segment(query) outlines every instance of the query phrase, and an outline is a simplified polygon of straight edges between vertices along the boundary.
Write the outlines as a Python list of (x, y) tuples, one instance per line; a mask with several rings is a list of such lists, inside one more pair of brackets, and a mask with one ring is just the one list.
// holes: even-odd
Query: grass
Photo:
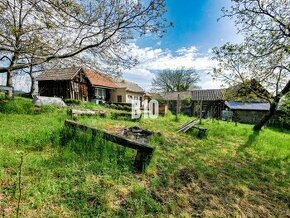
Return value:
[[(16, 216), (18, 193), (18, 180), (20, 156), (24, 154), (22, 187), (23, 191), (20, 208), (21, 217), (146, 217), (192, 217), (196, 216), (207, 217), (249, 217), (285, 217), (290, 214), (290, 134), (286, 131), (282, 132), (273, 128), (265, 128), (259, 133), (253, 132), (251, 125), (229, 123), (220, 121), (203, 120), (203, 124), (209, 131), (206, 139), (198, 139), (196, 130), (178, 134), (175, 130), (182, 124), (192, 118), (181, 115), (177, 123), (173, 115), (169, 114), (156, 120), (142, 119), (138, 122), (111, 119), (109, 114), (107, 118), (93, 117), (79, 117), (79, 122), (115, 133), (120, 132), (122, 128), (137, 125), (151, 130), (160, 132), (162, 136), (154, 136), (149, 143), (155, 148), (153, 159), (144, 174), (134, 174), (133, 165), (135, 152), (105, 141), (100, 136), (93, 142), (89, 133), (74, 132), (63, 127), (64, 120), (69, 118), (63, 109), (51, 108), (35, 114), (32, 107), (27, 99), (17, 98), (14, 103), (20, 108), (16, 111), (6, 111), (0, 114), (0, 214), (9, 217)], [(31, 106), (30, 114), (20, 113), (24, 103)], [(87, 104), (87, 108), (95, 107)]]

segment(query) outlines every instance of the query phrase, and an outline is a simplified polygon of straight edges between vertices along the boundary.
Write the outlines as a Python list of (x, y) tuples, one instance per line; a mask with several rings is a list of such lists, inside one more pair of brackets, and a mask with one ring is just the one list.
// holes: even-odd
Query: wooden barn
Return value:
[(221, 89), (206, 89), (204, 90), (196, 90), (181, 92), (171, 92), (165, 94), (164, 98), (167, 102), (169, 110), (175, 112), (178, 104), (179, 104), (180, 112), (193, 116), (198, 116), (202, 115), (202, 117), (214, 117), (219, 118), (221, 115), (221, 111), (225, 108), (223, 90)]
[(93, 70), (79, 67), (70, 67), (72, 68), (55, 69), (47, 70), (42, 73), (37, 77), (38, 85), (38, 91), (39, 95), (52, 97), (56, 96), (65, 99), (74, 99), (86, 101), (97, 99), (95, 100), (105, 101), (110, 99), (110, 90), (116, 87), (115, 83), (112, 82), (110, 78), (105, 75), (101, 73), (94, 72)]

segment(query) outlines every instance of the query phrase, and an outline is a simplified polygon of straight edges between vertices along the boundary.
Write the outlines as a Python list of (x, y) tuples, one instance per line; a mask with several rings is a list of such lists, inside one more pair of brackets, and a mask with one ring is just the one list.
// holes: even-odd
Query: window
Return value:
[(95, 95), (97, 99), (102, 99), (102, 100), (106, 99), (106, 90), (101, 88), (95, 88)]
[(122, 97), (123, 96), (119, 95), (117, 97), (117, 102), (122, 102)]

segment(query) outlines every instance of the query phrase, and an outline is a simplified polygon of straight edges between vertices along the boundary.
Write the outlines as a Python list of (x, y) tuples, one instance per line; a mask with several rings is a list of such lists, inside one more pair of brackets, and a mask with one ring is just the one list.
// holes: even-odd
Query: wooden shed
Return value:
[(38, 91), (40, 95), (53, 97), (55, 96), (60, 97), (64, 99), (74, 99), (85, 100), (85, 101), (89, 100), (89, 89), (90, 83), (85, 74), (83, 69), (79, 67), (70, 67), (72, 68), (58, 69), (53, 69), (45, 71), (37, 77), (38, 85)]
[(117, 87), (115, 84), (109, 77), (102, 73), (96, 72), (92, 70), (87, 68), (77, 67), (70, 67), (72, 68), (53, 69), (45, 71), (37, 77), (38, 85), (38, 91), (40, 95), (53, 97), (55, 96), (60, 97), (64, 99), (74, 99), (86, 101), (94, 99), (98, 101), (110, 101), (111, 97), (111, 90)]
[(180, 112), (193, 116), (200, 116), (201, 113), (203, 117), (215, 117), (219, 118), (221, 116), (221, 112), (225, 107), (224, 102), (225, 102), (223, 93), (223, 89), (208, 89), (202, 90), (196, 90), (181, 92), (171, 92), (165, 94), (164, 99), (168, 102), (168, 106), (171, 111), (175, 112), (179, 100), (180, 102)]

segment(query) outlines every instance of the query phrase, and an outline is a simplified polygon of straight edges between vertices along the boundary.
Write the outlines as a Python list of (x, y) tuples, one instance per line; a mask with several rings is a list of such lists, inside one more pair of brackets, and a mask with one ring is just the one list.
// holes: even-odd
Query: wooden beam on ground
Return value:
[(198, 121), (197, 119), (190, 121), (184, 124), (179, 128), (177, 132), (184, 132), (184, 133), (193, 128), (198, 129), (198, 135), (196, 135), (200, 138), (202, 138), (207, 135), (206, 134), (207, 129), (203, 127), (199, 126), (196, 125)]
[(65, 122), (65, 126), (78, 129), (85, 131), (91, 131), (93, 135), (101, 135), (104, 139), (123, 146), (137, 150), (137, 154), (135, 160), (135, 164), (134, 162), (135, 168), (139, 171), (144, 171), (144, 170), (149, 163), (151, 159), (154, 149), (149, 145), (130, 140), (124, 137), (108, 133), (108, 132), (94, 128), (90, 127), (86, 125), (80, 124), (74, 121), (66, 120)]
[(99, 115), (101, 117), (105, 117), (106, 115), (106, 111), (104, 110), (97, 110), (81, 109), (70, 109), (67, 111), (68, 115), (71, 115), (72, 119), (76, 119), (76, 117), (80, 115), (83, 116), (94, 116)]
[(185, 130), (185, 128), (186, 130), (188, 126), (192, 126), (193, 123), (193, 125), (196, 124), (197, 120), (198, 119), (194, 119), (194, 120), (189, 121), (180, 126), (177, 132), (180, 132)]

